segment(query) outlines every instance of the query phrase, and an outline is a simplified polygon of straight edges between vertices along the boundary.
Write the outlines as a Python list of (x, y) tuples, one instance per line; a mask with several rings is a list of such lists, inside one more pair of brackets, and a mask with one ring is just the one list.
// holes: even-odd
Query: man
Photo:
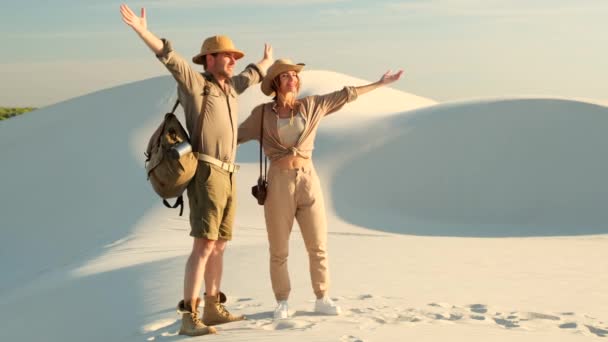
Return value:
[[(123, 21), (133, 29), (173, 75), (178, 84), (178, 96), (184, 110), (188, 130), (199, 160), (196, 174), (187, 188), (190, 208), (191, 235), (194, 239), (193, 248), (186, 265), (184, 281), (184, 299), (177, 306), (182, 315), (180, 334), (194, 336), (216, 333), (214, 325), (244, 319), (244, 317), (230, 314), (218, 299), (223, 266), (223, 254), (228, 240), (232, 239), (232, 227), (235, 213), (236, 189), (234, 172), (238, 168), (234, 165), (238, 125), (236, 96), (261, 80), (268, 67), (272, 64), (272, 48), (266, 43), (263, 58), (256, 64), (249, 64), (241, 74), (233, 76), (233, 70), (237, 60), (243, 57), (243, 53), (235, 48), (230, 38), (223, 36), (212, 36), (203, 42), (200, 53), (192, 58), (193, 62), (204, 66), (205, 72), (201, 74), (193, 70), (187, 62), (173, 50), (169, 41), (157, 37), (147, 29), (145, 9), (141, 9), (141, 18), (137, 15), (124, 3), (120, 8)], [(198, 315), (199, 296), (203, 279), (206, 285), (202, 321)]]

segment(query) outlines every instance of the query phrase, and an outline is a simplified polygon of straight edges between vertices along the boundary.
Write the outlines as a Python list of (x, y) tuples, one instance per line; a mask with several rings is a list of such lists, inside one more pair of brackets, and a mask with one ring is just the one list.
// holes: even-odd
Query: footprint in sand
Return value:
[(240, 310), (244, 309), (249, 308), (261, 307), (263, 305), (260, 303), (238, 303), (240, 304), (235, 304), (234, 307), (235, 309)]
[(578, 327), (578, 324), (575, 322), (569, 322), (561, 324), (558, 327), (562, 329), (574, 329)]
[(528, 329), (533, 328), (541, 328), (543, 325), (539, 323), (534, 323), (534, 321), (558, 321), (557, 328), (577, 333), (590, 333), (599, 337), (608, 337), (608, 328), (600, 326), (602, 322), (597, 322), (597, 319), (587, 315), (579, 316), (572, 312), (566, 312), (559, 314), (548, 314), (536, 312), (511, 312), (508, 314), (497, 313), (493, 318), (496, 324), (500, 325), (506, 328), (519, 328), (524, 323)]
[(429, 303), (428, 306), (432, 308), (428, 311), (423, 312), (424, 316), (432, 320), (436, 320), (455, 321), (461, 320), (464, 316), (461, 310), (455, 306), (445, 303)]
[(408, 322), (413, 323), (420, 322), (424, 319), (423, 318), (420, 314), (413, 309), (409, 309), (405, 312), (399, 313), (396, 322)]
[(488, 307), (484, 304), (472, 304), (465, 307), (467, 308), (464, 310), (468, 309), (471, 313), (468, 317), (473, 320), (480, 321), (486, 320), (486, 316), (482, 315), (488, 312)]
[(434, 303), (430, 303), (426, 305), (433, 307), (446, 308), (450, 307), (452, 306), (446, 303), (436, 303), (432, 302)]
[(524, 312), (520, 314), (521, 316), (520, 320), (552, 320), (557, 321), (561, 320), (561, 317), (555, 315), (539, 313), (535, 312)]
[[(562, 319), (559, 315), (539, 313), (537, 312), (520, 312), (514, 311), (507, 314), (503, 314), (498, 312), (492, 317), (497, 324), (510, 328), (518, 326), (522, 321), (543, 320), (551, 320), (558, 321)], [(466, 307), (473, 313), (470, 317), (471, 319), (480, 320), (486, 320), (484, 314), (488, 312), (487, 306), (483, 304), (473, 304)], [(574, 313), (568, 312), (567, 313), (563, 313), (563, 315), (574, 315)]]
[(497, 317), (493, 317), (493, 321), (494, 320), (496, 324), (503, 326), (506, 328), (515, 328), (520, 327), (519, 322), (518, 320), (511, 318), (512, 319), (507, 318)]
[(355, 336), (349, 335), (344, 335), (340, 338), (340, 342), (363, 342), (365, 341)]
[(273, 328), (270, 330), (306, 330), (311, 328), (315, 326), (315, 323), (313, 323), (301, 320), (289, 319), (284, 320), (280, 320), (273, 322), (270, 326)]
[[(565, 311), (557, 313), (548, 313), (528, 311), (500, 311), (491, 309), (487, 304), (477, 303), (461, 306), (456, 306), (448, 303), (438, 302), (432, 302), (421, 308), (406, 307), (407, 302), (406, 298), (374, 296), (370, 294), (361, 294), (347, 297), (342, 297), (345, 310), (344, 316), (355, 320), (350, 323), (358, 323), (362, 329), (372, 330), (388, 324), (413, 324), (435, 322), (452, 322), (462, 324), (490, 323), (497, 327), (509, 329), (522, 329), (530, 331), (547, 329), (552, 325), (565, 332), (602, 337), (608, 337), (608, 327), (599, 320), (591, 316), (578, 314), (574, 312)], [(309, 322), (292, 323), (285, 326), (277, 326), (272, 329), (306, 329), (314, 325)], [(339, 341), (344, 342), (358, 341), (356, 336), (344, 335)]]
[(239, 310), (241, 309), (253, 307), (258, 307), (262, 305), (261, 303), (257, 302), (255, 302), (253, 298), (243, 297), (240, 298), (238, 297), (234, 298), (229, 298), (229, 302), (231, 302), (234, 308)]
[(585, 325), (585, 326), (591, 333), (596, 335), (600, 337), (607, 337), (608, 335), (608, 329), (599, 328), (594, 326), (589, 325)]
[(141, 329), (142, 333), (148, 337), (144, 338), (148, 341), (154, 341), (161, 338), (163, 339), (169, 337), (176, 336), (178, 333), (180, 322), (181, 321), (174, 318), (167, 318), (163, 319), (160, 319), (145, 325)]
[(149, 333), (158, 331), (169, 327), (178, 323), (179, 323), (177, 319), (173, 318), (167, 318), (165, 319), (161, 319), (150, 323), (145, 325), (141, 329), (143, 333)]
[(473, 304), (468, 306), (470, 311), (474, 313), (480, 314), (484, 314), (487, 313), (488, 310), (486, 305), (482, 304)]

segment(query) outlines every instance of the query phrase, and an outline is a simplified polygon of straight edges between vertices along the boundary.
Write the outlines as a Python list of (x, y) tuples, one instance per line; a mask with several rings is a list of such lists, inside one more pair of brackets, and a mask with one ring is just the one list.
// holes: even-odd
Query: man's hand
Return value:
[(147, 24), (145, 12), (145, 8), (141, 8), (141, 17), (139, 17), (125, 4), (121, 4), (120, 9), (123, 21), (133, 29), (141, 38), (148, 47), (157, 55), (161, 53), (164, 45), (162, 41), (147, 29)]
[(272, 63), (273, 61), (273, 49), (271, 45), (267, 43), (265, 43), (264, 50), (264, 60), (270, 60)]
[(123, 22), (124, 22), (131, 27), (137, 32), (139, 33), (143, 32), (147, 30), (147, 22), (145, 14), (145, 8), (141, 8), (141, 17), (139, 17), (125, 4), (121, 4), (120, 9), (122, 17)]
[(271, 45), (267, 43), (265, 43), (264, 50), (264, 54), (263, 59), (262, 59), (258, 62), (258, 66), (264, 74), (267, 72), (268, 68), (272, 65), (274, 61), (273, 54), (273, 49)]

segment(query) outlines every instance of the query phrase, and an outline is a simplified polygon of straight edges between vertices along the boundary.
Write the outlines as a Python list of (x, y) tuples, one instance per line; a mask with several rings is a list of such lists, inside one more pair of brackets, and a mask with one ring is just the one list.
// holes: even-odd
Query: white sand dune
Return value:
[[(262, 211), (248, 192), (257, 177), (257, 145), (253, 143), (240, 147), (239, 206), (235, 239), (228, 248), (222, 289), (229, 294), (228, 309), (247, 314), (248, 320), (219, 327), (219, 335), (191, 340), (254, 341), (418, 341), (490, 339), (494, 341), (577, 341), (608, 336), (608, 276), (607, 175), (608, 108), (587, 102), (541, 98), (474, 101), (444, 104), (391, 89), (379, 89), (324, 120), (316, 142), (315, 162), (323, 183), (328, 209), (332, 294), (346, 312), (340, 317), (314, 316), (306, 257), (298, 230), (294, 230), (291, 257), (293, 319), (272, 322), (274, 302), (269, 283), (266, 239)], [(172, 78), (160, 77), (104, 90), (64, 102), (0, 123), (0, 226), (4, 235), (0, 242), (0, 341), (97, 341), (176, 340), (179, 323), (174, 307), (181, 296), (183, 269), (190, 246), (187, 217), (161, 206), (144, 177), (143, 152), (148, 136), (174, 101), (175, 87)], [(303, 72), (304, 94), (322, 93), (365, 81), (326, 71)], [(241, 100), (241, 120), (257, 104), (266, 100), (257, 89), (248, 91)]]
[[(336, 212), (346, 220), (362, 226), (380, 230), (419, 235), (469, 236), (558, 236), (608, 233), (608, 211), (604, 210), (608, 201), (608, 159), (601, 157), (608, 146), (605, 130), (608, 126), (608, 112), (606, 107), (573, 101), (554, 99), (506, 99), (483, 102), (469, 102), (440, 105), (385, 119), (363, 131), (351, 133), (353, 143), (358, 143), (365, 150), (341, 165), (332, 184)], [(374, 179), (376, 174), (391, 181), (385, 182), (360, 182), (365, 179)], [(374, 210), (368, 213), (369, 202), (374, 202)]]

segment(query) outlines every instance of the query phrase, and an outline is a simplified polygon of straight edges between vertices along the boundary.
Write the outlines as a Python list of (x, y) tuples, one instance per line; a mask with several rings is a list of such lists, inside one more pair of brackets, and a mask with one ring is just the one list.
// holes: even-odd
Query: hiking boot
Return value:
[(209, 326), (232, 322), (237, 321), (244, 320), (246, 316), (240, 315), (236, 316), (229, 313), (222, 303), (221, 305), (219, 298), (219, 294), (214, 296), (205, 296), (205, 301), (202, 320), (204, 324)]
[(278, 301), (278, 305), (274, 311), (274, 319), (277, 320), (286, 319), (290, 317), (289, 313), (288, 304), (286, 300), (281, 300), (283, 301)]
[(324, 297), (316, 300), (315, 305), (315, 312), (320, 314), (327, 315), (340, 315), (341, 313), (341, 308), (330, 299), (330, 298), (326, 296)]
[[(227, 296), (221, 291), (219, 291), (219, 299), (220, 303), (222, 303), (223, 304), (227, 302)], [(206, 296), (207, 294), (205, 291), (204, 295)]]
[(197, 298), (194, 308), (189, 301), (187, 306), (183, 299), (178, 304), (177, 311), (182, 314), (182, 323), (179, 331), (179, 335), (196, 336), (211, 334), (216, 334), (216, 328), (206, 326), (201, 320), (197, 309), (200, 302), (200, 298)]

